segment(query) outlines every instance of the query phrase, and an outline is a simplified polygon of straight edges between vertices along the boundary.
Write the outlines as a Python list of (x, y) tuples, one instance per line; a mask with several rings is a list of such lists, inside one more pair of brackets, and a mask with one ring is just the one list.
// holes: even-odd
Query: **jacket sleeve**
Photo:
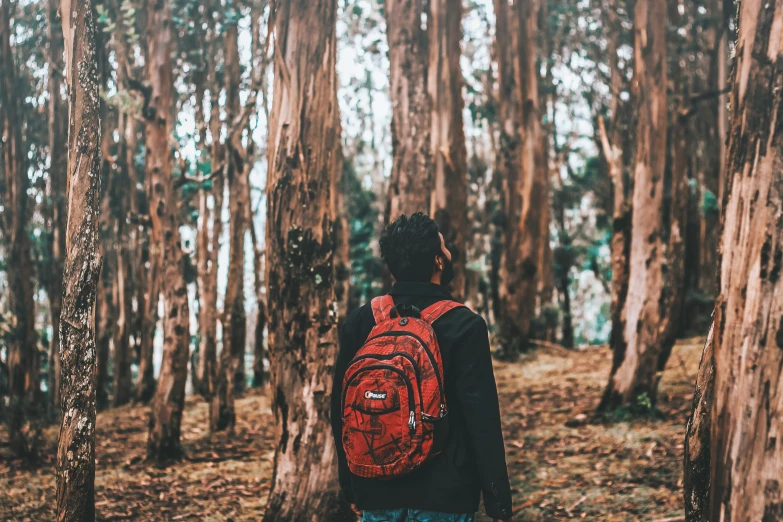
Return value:
[(340, 336), (340, 345), (335, 367), (331, 398), (331, 422), (338, 463), (338, 470), (340, 487), (349, 503), (353, 503), (351, 481), (351, 477), (342, 443), (342, 417), (341, 398), (343, 378), (356, 347), (356, 341), (351, 333), (357, 331), (358, 325), (357, 314), (353, 313), (347, 317)]
[(475, 322), (464, 337), (457, 343), (455, 353), (455, 365), (457, 378), (456, 387), (459, 400), (463, 407), (467, 428), (476, 462), (487, 515), (494, 519), (506, 520), (512, 517), (512, 501), (506, 463), (497, 390), (493, 371), (491, 354), (486, 324), (482, 318), (476, 317)]

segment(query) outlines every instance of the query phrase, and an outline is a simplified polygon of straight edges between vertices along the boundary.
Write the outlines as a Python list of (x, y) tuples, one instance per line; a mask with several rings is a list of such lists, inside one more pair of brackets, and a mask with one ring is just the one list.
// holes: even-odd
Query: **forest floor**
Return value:
[[(513, 363), (496, 363), (496, 375), (501, 399), (509, 470), (515, 501), (515, 520), (544, 521), (564, 519), (667, 522), (683, 521), (682, 464), (684, 426), (690, 410), (694, 382), (702, 347), (701, 338), (677, 343), (660, 387), (659, 415), (633, 419), (620, 417), (608, 424), (586, 424), (582, 418), (597, 406), (611, 363), (611, 353), (604, 347), (571, 352), (556, 347), (542, 348)], [(144, 463), (147, 408), (129, 406), (99, 413), (97, 426), (96, 503), (99, 520), (168, 521), (248, 521), (262, 518), (270, 483), (274, 450), (274, 421), (266, 392), (251, 392), (237, 401), (237, 428), (234, 437), (208, 434), (206, 404), (196, 398), (189, 399), (183, 422), (183, 441), (186, 459), (163, 470)], [(7, 455), (6, 434), (0, 430), (0, 520), (39, 521), (54, 520), (55, 484), (53, 473), (57, 427), (45, 430), (45, 460), (34, 467), (22, 467)]]

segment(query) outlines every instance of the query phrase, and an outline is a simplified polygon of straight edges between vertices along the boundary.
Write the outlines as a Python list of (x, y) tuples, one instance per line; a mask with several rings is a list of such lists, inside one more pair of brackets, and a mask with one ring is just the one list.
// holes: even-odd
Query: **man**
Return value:
[[(497, 392), (493, 371), (486, 324), (482, 318), (465, 307), (456, 308), (432, 323), (442, 355), (445, 393), (448, 406), (449, 429), (443, 451), (407, 475), (391, 479), (363, 478), (350, 473), (342, 440), (342, 417), (341, 394), (346, 370), (376, 324), (371, 306), (367, 304), (347, 316), (342, 333), (340, 350), (336, 364), (331, 403), (331, 420), (338, 454), (340, 485), (355, 512), (363, 511), (363, 522), (472, 522), (482, 493), (487, 514), (496, 521), (512, 519), (512, 503), (506, 466)], [(404, 215), (386, 227), (380, 239), (381, 255), (396, 281), (390, 293), (396, 306), (411, 307), (422, 310), (437, 302), (452, 299), (446, 288), (453, 277), (452, 259), (435, 222), (421, 212), (408, 217)]]

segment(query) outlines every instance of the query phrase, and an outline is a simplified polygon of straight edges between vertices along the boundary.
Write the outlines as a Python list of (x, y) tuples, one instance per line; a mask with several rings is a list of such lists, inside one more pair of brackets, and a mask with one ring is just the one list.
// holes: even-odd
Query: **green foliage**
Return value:
[(702, 199), (700, 208), (702, 215), (707, 216), (715, 216), (719, 215), (720, 211), (720, 206), (717, 197), (710, 191), (703, 187), (702, 188)]
[(376, 196), (372, 191), (364, 187), (356, 174), (353, 162), (349, 157), (344, 163), (342, 182), (342, 190), (345, 197), (346, 210), (350, 234), (349, 242), (350, 248), (351, 274), (349, 304), (349, 309), (374, 297), (380, 288), (383, 274), (383, 266), (381, 261), (373, 251), (372, 244), (377, 240), (377, 233), (376, 226), (379, 216), (376, 204)]

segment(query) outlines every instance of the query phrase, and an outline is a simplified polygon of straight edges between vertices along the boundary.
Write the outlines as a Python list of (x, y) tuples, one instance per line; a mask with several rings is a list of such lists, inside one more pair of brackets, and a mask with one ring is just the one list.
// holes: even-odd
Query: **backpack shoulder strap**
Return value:
[(385, 295), (374, 298), (371, 302), (371, 307), (376, 324), (379, 324), (390, 319), (394, 310), (394, 303), (391, 295)]
[(431, 305), (421, 312), (421, 318), (425, 321), (431, 324), (444, 315), (454, 309), (465, 307), (465, 304), (450, 300), (443, 300)]

